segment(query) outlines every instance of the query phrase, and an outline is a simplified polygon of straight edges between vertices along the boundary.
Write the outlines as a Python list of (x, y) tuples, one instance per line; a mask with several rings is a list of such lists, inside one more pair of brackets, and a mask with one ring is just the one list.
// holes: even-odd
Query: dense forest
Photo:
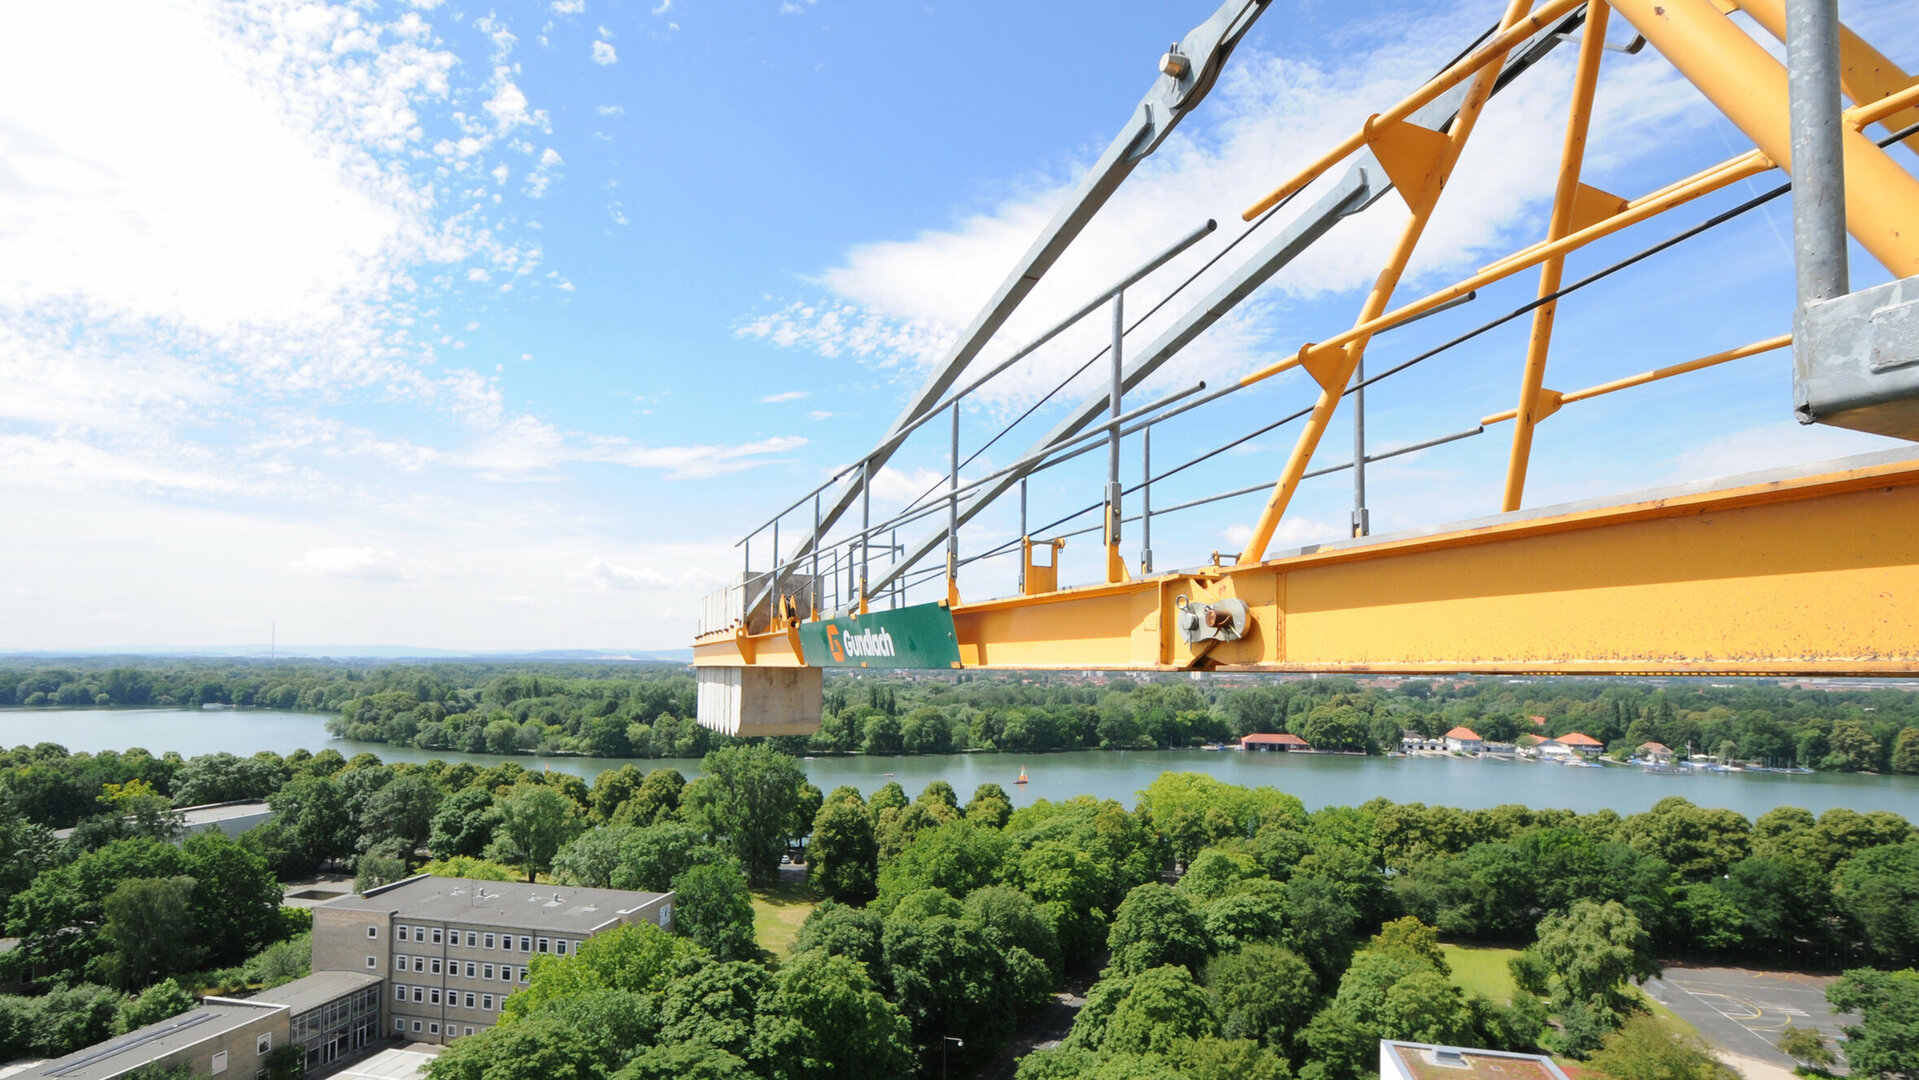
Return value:
[[(1878, 1045), (1899, 1061), (1897, 1017), (1919, 1007), (1919, 960), (1919, 832), (1893, 813), (1775, 809), (1754, 820), (1672, 798), (1634, 816), (1505, 806), (1473, 811), (1384, 801), (1307, 812), (1293, 795), (1170, 772), (1140, 792), (1134, 807), (1088, 797), (1014, 808), (997, 784), (963, 795), (940, 781), (919, 792), (812, 788), (795, 758), (768, 743), (739, 742), (708, 753), (699, 778), (628, 764), (596, 778), (467, 763), (385, 764), (372, 754), (213, 755), (71, 754), (49, 744), (0, 752), (0, 905), (17, 946), (0, 965), (52, 992), (0, 999), (0, 1049), (51, 1051), (179, 1003), (186, 989), (246, 982), (300, 927), (279, 910), (277, 884), (330, 866), (354, 871), (363, 887), (416, 871), (677, 892), (675, 934), (638, 927), (597, 938), (575, 958), (542, 957), (498, 1027), (457, 1043), (432, 1067), (437, 1080), (756, 1078), (932, 1075), (944, 1048), (956, 1069), (979, 1068), (1070, 979), (1094, 980), (1068, 1040), (1022, 1064), (1025, 1080), (1186, 1077), (1363, 1080), (1382, 1036), (1553, 1052), (1607, 1066), (1646, 1047), (1645, 1005), (1631, 986), (1664, 956), (1856, 971), (1840, 985), (1872, 1005), (1849, 1050), (1858, 1076)], [(783, 959), (758, 947), (750, 888), (776, 880), (784, 857), (803, 862), (820, 903)], [(247, 796), (267, 798), (277, 818), (235, 840), (200, 835), (176, 845), (168, 807)], [(1450, 980), (1439, 940), (1517, 947), (1512, 1001), (1471, 996)]]
[[(1873, 690), (1798, 689), (1767, 681), (1496, 679), (1374, 680), (1229, 675), (1208, 678), (972, 673), (888, 677), (829, 674), (820, 732), (778, 741), (793, 753), (935, 754), (969, 750), (1165, 749), (1231, 740), (1249, 733), (1292, 732), (1322, 750), (1380, 753), (1398, 748), (1402, 730), (1437, 736), (1460, 724), (1493, 742), (1582, 731), (1622, 757), (1649, 740), (1726, 759), (1832, 770), (1919, 773), (1919, 693), (1896, 687)], [(473, 753), (574, 754), (619, 758), (697, 757), (728, 742), (694, 723), (695, 683), (685, 666), (670, 664), (453, 663), (388, 664), (100, 661), (0, 665), (0, 705), (230, 705), (330, 711), (329, 732), (360, 741)]]

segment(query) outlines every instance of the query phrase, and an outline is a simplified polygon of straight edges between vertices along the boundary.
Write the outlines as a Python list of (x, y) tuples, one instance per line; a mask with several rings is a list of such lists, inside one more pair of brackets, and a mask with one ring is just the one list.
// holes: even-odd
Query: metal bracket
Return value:
[(1205, 643), (1221, 643), (1237, 641), (1243, 637), (1250, 622), (1250, 610), (1243, 600), (1228, 598), (1206, 603), (1193, 603), (1184, 593), (1175, 597), (1177, 627), (1183, 641), (1191, 647)]

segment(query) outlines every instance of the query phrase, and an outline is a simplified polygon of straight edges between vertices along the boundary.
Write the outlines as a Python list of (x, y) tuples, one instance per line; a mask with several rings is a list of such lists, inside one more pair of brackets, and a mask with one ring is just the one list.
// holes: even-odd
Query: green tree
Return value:
[(842, 786), (830, 794), (815, 818), (807, 853), (809, 882), (824, 896), (844, 903), (861, 904), (870, 901), (877, 894), (878, 848), (868, 807), (856, 789)]
[(1004, 828), (1012, 814), (1010, 799), (999, 784), (989, 782), (978, 785), (971, 799), (964, 808), (964, 816), (969, 823), (990, 828)]
[(599, 991), (607, 990), (649, 995), (663, 992), (682, 969), (707, 959), (701, 949), (692, 942), (647, 923), (621, 925), (587, 939), (572, 957), (535, 958), (529, 984), (506, 999), (501, 1025), (530, 1018), (550, 1006)]
[(1590, 1064), (1598, 1072), (1615, 1080), (1737, 1080), (1738, 1074), (1717, 1060), (1709, 1048), (1696, 1037), (1673, 1031), (1652, 1016), (1634, 1016), (1606, 1037), (1601, 1049), (1592, 1057)]
[(1636, 1009), (1636, 1003), (1624, 991), (1625, 982), (1658, 975), (1659, 969), (1651, 956), (1651, 939), (1632, 912), (1616, 901), (1601, 903), (1581, 899), (1564, 913), (1551, 915), (1539, 922), (1537, 942), (1529, 948), (1551, 974), (1554, 1007), (1562, 1012), (1575, 1004), (1591, 1010), (1612, 1027)]
[(1191, 970), (1199, 970), (1214, 947), (1201, 916), (1188, 899), (1174, 889), (1159, 883), (1147, 883), (1132, 890), (1118, 909), (1108, 935), (1112, 972), (1126, 976), (1166, 965), (1179, 965)]
[(194, 1000), (173, 978), (166, 978), (150, 986), (136, 997), (127, 999), (121, 1006), (116, 1023), (116, 1030), (123, 1033), (184, 1013), (194, 1007)]
[(551, 871), (557, 881), (577, 886), (604, 888), (611, 887), (614, 874), (620, 865), (624, 849), (630, 838), (637, 830), (629, 826), (601, 826), (585, 830), (571, 840), (554, 855)]
[(405, 878), (407, 871), (406, 863), (398, 857), (375, 852), (371, 852), (360, 857), (356, 862), (355, 892), (364, 894), (378, 887)]
[(690, 867), (671, 882), (677, 896), (674, 917), (675, 929), (700, 945), (719, 960), (749, 959), (757, 955), (752, 898), (739, 864), (729, 860)]
[(432, 819), (428, 841), (429, 848), (436, 858), (482, 855), (501, 823), (502, 816), (493, 793), (485, 787), (473, 786), (456, 791), (441, 802)]
[(1800, 1028), (1788, 1025), (1781, 1032), (1776, 1044), (1779, 1051), (1800, 1062), (1802, 1066), (1818, 1069), (1829, 1069), (1838, 1063), (1838, 1057), (1817, 1028)]
[(1218, 1036), (1218, 1022), (1210, 999), (1185, 966), (1169, 965), (1144, 970), (1132, 978), (1130, 990), (1114, 1009), (1107, 1023), (1102, 1048), (1114, 1053), (1168, 1053), (1181, 1040)]
[(1919, 842), (1870, 848), (1844, 863), (1834, 881), (1833, 896), (1837, 907), (1862, 929), (1865, 943), (1875, 954), (1892, 964), (1910, 964), (1919, 959)]
[(733, 1053), (700, 1043), (664, 1044), (644, 1049), (626, 1066), (612, 1076), (611, 1080), (758, 1080), (759, 1075), (744, 1061)]
[(684, 777), (677, 769), (659, 768), (647, 773), (632, 796), (613, 813), (615, 823), (648, 826), (676, 819), (679, 815), (682, 795), (687, 783)]
[(576, 805), (558, 791), (545, 785), (523, 782), (514, 786), (499, 802), (501, 821), (495, 833), (493, 859), (522, 867), (528, 882), (533, 882), (537, 874), (550, 868), (555, 855), (577, 830), (579, 823)]
[(183, 875), (166, 878), (132, 878), (122, 881), (104, 900), (105, 921), (99, 931), (109, 950), (105, 966), (111, 983), (122, 989), (138, 989), (192, 968), (201, 952), (194, 933), (182, 931), (193, 925), (193, 897), (196, 881)]
[(1836, 721), (1828, 738), (1829, 751), (1819, 764), (1821, 768), (1850, 772), (1874, 770), (1878, 764), (1879, 742), (1863, 723), (1856, 720)]
[(1230, 1039), (1251, 1038), (1266, 1046), (1283, 1050), (1291, 1045), (1293, 1036), (1310, 1020), (1319, 994), (1318, 980), (1310, 965), (1293, 950), (1275, 944), (1255, 943), (1211, 959), (1203, 971), (1203, 981), (1213, 998), (1223, 1035)]
[(805, 835), (819, 806), (809, 806), (805, 793), (813, 791), (797, 761), (767, 745), (744, 744), (725, 747), (708, 753), (702, 762), (703, 776), (688, 785), (681, 799), (687, 819), (713, 836), (743, 865), (751, 883), (764, 885), (776, 880), (781, 859), (791, 838)]
[(353, 851), (352, 821), (345, 793), (337, 783), (325, 777), (303, 776), (291, 780), (267, 799), (275, 814), (275, 821), (290, 830), (294, 842), (304, 858), (314, 865), (337, 861)]
[(863, 966), (846, 957), (810, 952), (793, 958), (774, 977), (774, 988), (765, 1001), (756, 1047), (762, 1058), (780, 1062), (789, 1080), (835, 1080), (845, 1077), (885, 1078), (906, 1076), (914, 1070), (906, 1022), (883, 997)]
[(722, 860), (727, 854), (709, 842), (699, 827), (680, 822), (663, 822), (652, 826), (619, 830), (621, 845), (617, 863), (610, 874), (613, 888), (660, 892), (668, 891), (673, 880), (691, 866)]
[(1901, 729), (1896, 738), (1890, 758), (1890, 767), (1894, 772), (1906, 774), (1919, 774), (1919, 727), (1906, 727)]
[(387, 843), (397, 846), (399, 855), (410, 865), (415, 861), (414, 852), (427, 844), (442, 795), (438, 786), (425, 775), (408, 775), (394, 778), (370, 796), (360, 822), (359, 850), (368, 851)]
[(1861, 969), (1847, 971), (1827, 988), (1827, 1000), (1836, 1010), (1861, 1014), (1861, 1024), (1844, 1028), (1847, 1040), (1845, 1052), (1851, 1075), (1889, 1080), (1912, 1080), (1919, 1075), (1919, 970), (1910, 969), (1888, 972)]

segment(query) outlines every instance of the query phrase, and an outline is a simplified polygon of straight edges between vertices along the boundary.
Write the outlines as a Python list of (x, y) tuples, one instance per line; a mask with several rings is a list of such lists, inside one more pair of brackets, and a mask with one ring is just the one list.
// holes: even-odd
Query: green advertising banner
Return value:
[(865, 616), (825, 619), (803, 623), (800, 628), (803, 658), (806, 665), (827, 668), (959, 668), (960, 662), (954, 619), (945, 604), (932, 603), (890, 610), (868, 612)]

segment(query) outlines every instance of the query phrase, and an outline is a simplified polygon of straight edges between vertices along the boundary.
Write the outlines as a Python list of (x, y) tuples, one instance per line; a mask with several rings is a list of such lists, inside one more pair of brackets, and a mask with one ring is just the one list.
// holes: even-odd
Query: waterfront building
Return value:
[(1671, 764), (1674, 756), (1672, 750), (1663, 743), (1655, 742), (1646, 742), (1637, 748), (1638, 756), (1655, 764)]
[(1579, 732), (1573, 732), (1558, 737), (1556, 741), (1581, 757), (1596, 758), (1604, 749), (1604, 744), (1594, 738)]
[(440, 1044), (494, 1025), (509, 995), (528, 981), (533, 956), (572, 956), (587, 939), (616, 926), (643, 922), (671, 930), (674, 894), (522, 884), (421, 875), (313, 907), (313, 967), (315, 971), (354, 971), (384, 979), (382, 1030), (393, 1038)]
[(20, 1080), (111, 1080), (144, 1070), (187, 1067), (195, 1076), (253, 1078), (264, 1070), (269, 1055), (290, 1045), (300, 1048), (308, 1072), (366, 1046), (377, 1038), (380, 979), (351, 972), (324, 972), (302, 978), (247, 999), (209, 997), (193, 1009), (19, 1073)]
[(1379, 1080), (1568, 1080), (1567, 1074), (1547, 1056), (1509, 1052), (1463, 1048), (1382, 1039), (1380, 1046)]
[(1455, 752), (1468, 753), (1479, 753), (1484, 747), (1484, 740), (1476, 733), (1470, 729), (1462, 726), (1456, 726), (1447, 732), (1444, 737), (1446, 748)]
[(1401, 745), (1402, 751), (1410, 753), (1420, 751), (1445, 750), (1446, 745), (1443, 739), (1429, 737), (1417, 732), (1409, 730), (1402, 730), (1401, 737)]
[(1288, 733), (1271, 734), (1257, 733), (1244, 736), (1240, 742), (1240, 748), (1245, 750), (1276, 751), (1310, 750), (1311, 746), (1300, 736)]

